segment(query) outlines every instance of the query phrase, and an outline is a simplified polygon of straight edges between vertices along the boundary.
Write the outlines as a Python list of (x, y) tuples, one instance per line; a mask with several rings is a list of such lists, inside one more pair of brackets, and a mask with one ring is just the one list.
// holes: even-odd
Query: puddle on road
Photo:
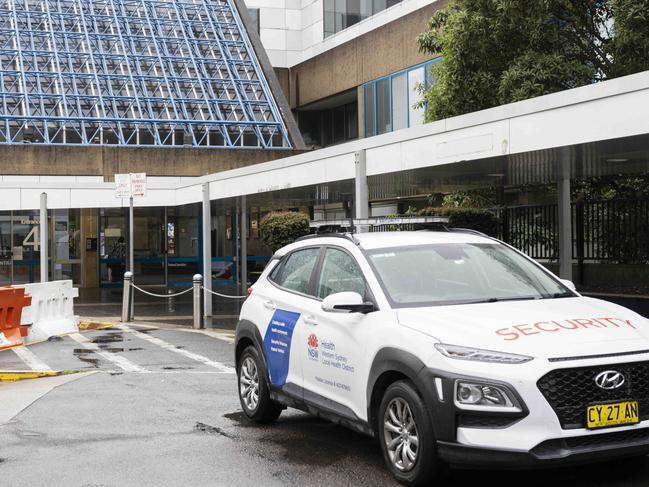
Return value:
[(78, 358), (81, 362), (87, 363), (96, 368), (99, 368), (99, 359), (86, 356), (94, 353), (94, 351), (82, 348), (78, 348), (73, 350), (73, 355)]
[(203, 433), (212, 434), (216, 434), (228, 438), (233, 439), (234, 437), (220, 428), (215, 426), (208, 425), (204, 423), (200, 422), (196, 422), (194, 427), (194, 431)]
[[(274, 424), (271, 431), (250, 421), (241, 410), (223, 415), (223, 417), (237, 423), (237, 427), (246, 428), (253, 428), (264, 434), (254, 440), (263, 445), (268, 445), (273, 452), (280, 452), (283, 461), (295, 464), (314, 465), (329, 465), (349, 455), (351, 451), (366, 451), (372, 455), (372, 441), (364, 436), (342, 427), (315, 417), (307, 415), (288, 418), (284, 421), (280, 420)], [(377, 457), (380, 458), (380, 452), (377, 448)]]
[(59, 336), (52, 336), (47, 339), (48, 342), (56, 342), (63, 341), (63, 337)]
[(118, 342), (123, 342), (124, 340), (123, 334), (120, 332), (114, 332), (106, 334), (94, 338), (91, 342), (97, 344), (101, 346), (101, 344), (106, 344)]
[(194, 368), (195, 367), (183, 366), (165, 366), (161, 368), (163, 369), (161, 370), (193, 370)]
[(236, 422), (238, 426), (243, 427), (251, 427), (258, 426), (248, 419), (242, 411), (241, 411), (226, 414), (224, 414), (223, 417), (232, 421)]

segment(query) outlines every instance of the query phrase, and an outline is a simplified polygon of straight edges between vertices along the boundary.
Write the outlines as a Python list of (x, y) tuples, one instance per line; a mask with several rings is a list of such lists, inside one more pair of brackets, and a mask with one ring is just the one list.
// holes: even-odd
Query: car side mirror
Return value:
[(563, 284), (571, 290), (576, 292), (576, 287), (574, 283), (570, 280), (565, 279), (561, 279), (562, 284)]
[(322, 309), (327, 312), (348, 313), (369, 313), (376, 310), (373, 302), (364, 302), (362, 296), (355, 292), (342, 292), (330, 295), (324, 299), (321, 305)]

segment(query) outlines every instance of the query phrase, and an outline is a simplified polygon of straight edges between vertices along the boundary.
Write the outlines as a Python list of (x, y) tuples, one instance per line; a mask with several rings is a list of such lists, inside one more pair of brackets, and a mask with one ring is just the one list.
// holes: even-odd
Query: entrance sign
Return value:
[(146, 197), (146, 173), (130, 173), (128, 174), (115, 174), (116, 193), (115, 194), (116, 198)]

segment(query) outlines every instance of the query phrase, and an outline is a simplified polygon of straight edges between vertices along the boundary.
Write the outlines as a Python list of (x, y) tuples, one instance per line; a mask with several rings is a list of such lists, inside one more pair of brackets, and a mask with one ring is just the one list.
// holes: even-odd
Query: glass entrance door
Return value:
[(80, 210), (52, 210), (50, 233), (51, 248), (50, 255), (52, 256), (50, 273), (53, 280), (72, 280), (74, 284), (80, 284), (81, 280), (81, 269), (82, 265), (81, 256), (81, 223)]
[(135, 280), (138, 284), (147, 285), (166, 285), (165, 266), (165, 258), (166, 248), (164, 227), (165, 223), (164, 208), (134, 208), (134, 254), (135, 264), (134, 268)]

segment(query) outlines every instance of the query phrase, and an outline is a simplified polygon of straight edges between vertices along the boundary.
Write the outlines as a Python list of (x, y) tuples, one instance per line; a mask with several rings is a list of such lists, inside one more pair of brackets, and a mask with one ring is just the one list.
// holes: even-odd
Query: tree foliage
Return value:
[(441, 119), (571, 88), (643, 70), (649, 69), (649, 0), (454, 0), (449, 6), (436, 12), (429, 21), (429, 29), (417, 38), (422, 51), (443, 56), (443, 62), (432, 65), (431, 74), (436, 81), (424, 93), (427, 121)]
[(263, 240), (274, 252), (280, 248), (293, 242), (300, 237), (310, 233), (309, 217), (303, 213), (295, 212), (273, 212), (263, 217), (260, 223), (260, 228)]

